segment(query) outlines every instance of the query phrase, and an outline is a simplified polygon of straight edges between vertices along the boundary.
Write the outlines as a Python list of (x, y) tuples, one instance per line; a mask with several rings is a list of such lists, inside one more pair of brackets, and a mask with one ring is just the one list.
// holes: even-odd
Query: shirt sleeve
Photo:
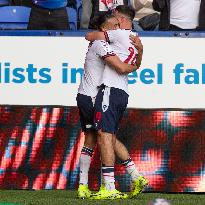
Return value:
[(104, 32), (105, 38), (107, 42), (111, 43), (115, 43), (121, 39), (122, 39), (124, 34), (125, 30), (119, 29), (115, 30), (109, 30)]
[(109, 44), (107, 43), (109, 42), (101, 41), (97, 41), (95, 45), (95, 49), (94, 47), (96, 54), (97, 55), (102, 58), (105, 59), (105, 58), (110, 56), (114, 56), (116, 55), (112, 49), (111, 48)]

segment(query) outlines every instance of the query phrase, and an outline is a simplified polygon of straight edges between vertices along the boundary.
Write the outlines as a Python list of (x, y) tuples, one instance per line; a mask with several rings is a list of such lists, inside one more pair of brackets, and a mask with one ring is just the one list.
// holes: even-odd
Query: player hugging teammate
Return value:
[[(99, 31), (94, 31), (87, 34), (85, 38), (91, 42), (85, 59), (84, 74), (78, 91), (77, 100), (77, 104), (79, 109), (82, 129), (85, 135), (85, 141), (84, 146), (81, 152), (80, 163), (80, 176), (78, 194), (78, 198), (101, 199), (118, 199), (135, 198), (143, 189), (148, 183), (147, 179), (139, 173), (126, 148), (115, 136), (119, 123), (128, 104), (128, 74), (139, 68), (142, 59), (143, 49), (142, 43), (135, 33), (131, 32), (132, 26), (132, 21), (136, 12), (129, 6), (122, 5), (117, 7), (113, 13), (109, 12), (102, 16), (98, 20), (98, 27)], [(88, 173), (90, 166), (91, 158), (97, 142), (98, 144), (101, 156), (102, 168), (101, 166), (102, 177), (100, 190), (93, 195), (88, 188)], [(127, 171), (131, 176), (133, 188), (129, 196), (116, 190), (114, 173), (115, 155), (120, 158)]]

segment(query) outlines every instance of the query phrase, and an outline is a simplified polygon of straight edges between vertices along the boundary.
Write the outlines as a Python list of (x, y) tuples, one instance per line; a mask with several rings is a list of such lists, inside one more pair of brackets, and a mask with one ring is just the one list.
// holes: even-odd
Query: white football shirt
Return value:
[[(138, 52), (136, 48), (131, 44), (131, 40), (129, 38), (130, 35), (136, 35), (136, 33), (134, 33), (130, 30), (120, 29), (116, 29), (118, 30), (114, 30), (106, 31), (105, 33), (106, 41), (110, 42), (110, 46), (111, 48), (114, 52), (120, 59), (122, 61), (129, 64), (134, 65), (136, 62)], [(110, 66), (106, 64), (105, 67), (101, 83), (109, 87), (112, 87), (121, 89), (128, 93), (128, 74), (120, 74), (114, 69)]]
[(94, 97), (97, 95), (98, 91), (98, 86), (100, 85), (105, 66), (105, 63), (103, 59), (109, 56), (114, 56), (115, 54), (111, 49), (109, 44), (105, 41), (101, 40), (97, 40), (89, 44), (89, 46), (88, 51), (86, 55), (84, 67), (84, 72), (78, 91), (78, 93), (89, 96)]

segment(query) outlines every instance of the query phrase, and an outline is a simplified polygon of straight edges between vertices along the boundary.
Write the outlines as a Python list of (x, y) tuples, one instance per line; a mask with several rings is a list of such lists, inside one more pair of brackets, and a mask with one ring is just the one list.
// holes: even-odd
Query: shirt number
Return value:
[(130, 47), (129, 46), (128, 50), (130, 53), (126, 60), (123, 62), (134, 66), (135, 65), (136, 65), (137, 58), (137, 54), (135, 54), (135, 52), (134, 48)]

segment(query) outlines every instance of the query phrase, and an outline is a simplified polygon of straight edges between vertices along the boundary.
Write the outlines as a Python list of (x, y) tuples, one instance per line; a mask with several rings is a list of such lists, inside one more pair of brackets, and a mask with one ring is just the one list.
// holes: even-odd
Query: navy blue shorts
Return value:
[(93, 99), (89, 96), (88, 96), (81, 94), (78, 93), (77, 97), (76, 97), (78, 109), (79, 109), (80, 118), (81, 126), (83, 132), (96, 129), (94, 127), (94, 108), (92, 100)]
[(119, 124), (124, 112), (126, 109), (128, 102), (128, 94), (124, 91), (120, 89), (116, 88), (110, 88), (103, 86), (101, 86), (96, 97), (94, 109), (94, 117), (95, 129), (97, 130), (101, 130), (104, 132), (115, 134), (118, 129)]

